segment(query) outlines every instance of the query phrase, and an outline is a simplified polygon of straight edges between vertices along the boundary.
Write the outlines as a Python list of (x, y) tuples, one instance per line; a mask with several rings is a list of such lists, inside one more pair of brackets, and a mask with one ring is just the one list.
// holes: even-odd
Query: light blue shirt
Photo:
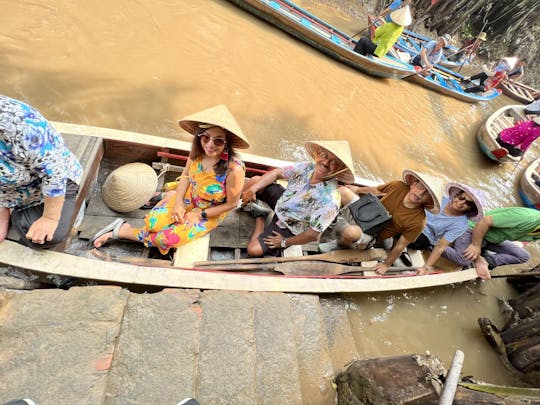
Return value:
[(468, 220), (465, 214), (460, 216), (451, 216), (444, 214), (444, 209), (449, 201), (449, 197), (443, 197), (441, 209), (439, 214), (433, 214), (426, 210), (427, 223), (422, 233), (427, 237), (432, 245), (435, 245), (444, 236), (447, 241), (451, 243), (453, 242), (467, 230), (468, 226)]

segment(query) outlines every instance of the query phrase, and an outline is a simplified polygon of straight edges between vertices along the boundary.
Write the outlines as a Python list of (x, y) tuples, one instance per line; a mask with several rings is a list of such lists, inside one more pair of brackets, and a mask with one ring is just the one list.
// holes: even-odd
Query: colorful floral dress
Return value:
[[(162, 254), (166, 254), (170, 248), (174, 248), (183, 245), (203, 236), (218, 226), (229, 212), (224, 212), (219, 216), (201, 220), (195, 223), (184, 224), (176, 223), (171, 218), (176, 199), (176, 195), (166, 202), (158, 203), (145, 218), (145, 226), (141, 229), (136, 230), (137, 239), (149, 247), (157, 247)], [(226, 188), (226, 178), (229, 170), (235, 165), (245, 166), (240, 160), (234, 160), (224, 174), (218, 175), (212, 170), (204, 172), (201, 157), (190, 164), (189, 171), (189, 183), (184, 200), (186, 213), (196, 208), (205, 209), (225, 203), (227, 197)]]

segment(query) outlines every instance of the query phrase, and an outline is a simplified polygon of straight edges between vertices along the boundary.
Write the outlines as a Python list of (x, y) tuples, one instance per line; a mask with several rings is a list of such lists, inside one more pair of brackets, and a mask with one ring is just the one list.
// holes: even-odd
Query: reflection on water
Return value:
[[(252, 153), (293, 160), (308, 158), (301, 145), (309, 139), (346, 139), (350, 143), (356, 170), (360, 176), (379, 181), (399, 178), (403, 169), (409, 168), (439, 175), (447, 180), (463, 181), (490, 192), (489, 206), (520, 204), (515, 185), (520, 171), (510, 165), (495, 165), (481, 154), (475, 140), (476, 131), (486, 117), (502, 105), (515, 103), (503, 96), (491, 103), (469, 104), (441, 95), (407, 82), (369, 77), (331, 59), (223, 0), (153, 1), (77, 2), (62, 0), (40, 2), (0, 0), (0, 23), (3, 33), (0, 37), (0, 87), (2, 93), (27, 101), (53, 120), (95, 125), (189, 139), (176, 125), (177, 118), (222, 102), (230, 108), (250, 140)], [(470, 287), (447, 288), (427, 293), (423, 291), (403, 295), (355, 297), (359, 345), (366, 356), (430, 350), (448, 362), (458, 345), (466, 354), (465, 369), (479, 378), (489, 377), (492, 382), (507, 379), (505, 372), (498, 376), (499, 363), (480, 337), (476, 322), (478, 316), (499, 317), (494, 296), (509, 293), (502, 282), (490, 282), (490, 295), (482, 297)], [(301, 0), (302, 5), (346, 31), (353, 33), (363, 24), (329, 7), (307, 0)], [(522, 169), (540, 152), (535, 145), (520, 164)]]

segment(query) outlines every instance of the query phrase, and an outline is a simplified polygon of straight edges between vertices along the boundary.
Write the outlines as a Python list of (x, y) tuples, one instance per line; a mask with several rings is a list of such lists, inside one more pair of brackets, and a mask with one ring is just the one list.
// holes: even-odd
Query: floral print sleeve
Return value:
[(44, 197), (55, 197), (65, 195), (67, 178), (79, 184), (82, 174), (82, 167), (75, 157), (69, 150), (60, 135), (40, 113), (31, 107), (19, 101), (0, 95), (0, 206), (24, 208), (42, 203)]

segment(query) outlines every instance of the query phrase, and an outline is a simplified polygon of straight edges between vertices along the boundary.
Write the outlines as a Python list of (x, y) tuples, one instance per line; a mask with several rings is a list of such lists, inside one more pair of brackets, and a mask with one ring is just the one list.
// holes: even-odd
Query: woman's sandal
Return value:
[(102, 246), (106, 245), (110, 241), (119, 241), (119, 233), (121, 226), (127, 221), (122, 218), (117, 218), (117, 219), (96, 233), (89, 241), (89, 246), (94, 249), (94, 243), (96, 239), (109, 232), (112, 232), (112, 235)]

